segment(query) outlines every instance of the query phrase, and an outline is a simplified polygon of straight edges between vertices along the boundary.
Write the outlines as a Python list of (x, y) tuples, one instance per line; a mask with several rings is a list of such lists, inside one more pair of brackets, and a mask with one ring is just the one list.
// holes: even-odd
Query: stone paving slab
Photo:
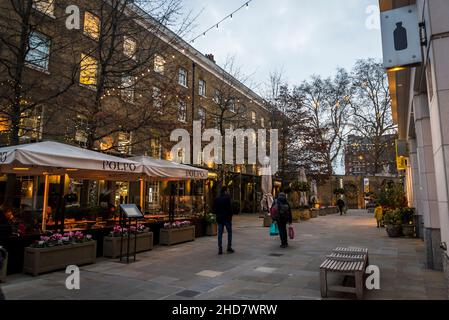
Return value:
[[(249, 299), (268, 300), (314, 300), (321, 299), (319, 288), (319, 266), (329, 252), (337, 246), (360, 246), (369, 248), (370, 263), (381, 267), (381, 290), (365, 292), (365, 299), (449, 299), (448, 288), (443, 273), (425, 269), (424, 243), (418, 239), (394, 239), (387, 236), (385, 230), (376, 228), (375, 220), (363, 211), (350, 211), (347, 216), (329, 215), (294, 224), (296, 239), (290, 241), (288, 249), (281, 249), (278, 237), (269, 237), (267, 228), (262, 228), (262, 220), (256, 215), (237, 216), (235, 220), (234, 241), (236, 253), (217, 256), (216, 237), (207, 237), (173, 247), (156, 247), (151, 251), (136, 255), (138, 261), (129, 265), (105, 258), (98, 259), (96, 264), (81, 267), (81, 291), (70, 291), (65, 288), (66, 274), (62, 271), (45, 274), (37, 277), (26, 275), (14, 275), (7, 278), (7, 282), (1, 285), (6, 299), (138, 299), (162, 299), (175, 300), (208, 299), (245, 300)], [(330, 293), (329, 299), (354, 299), (354, 295)], [(341, 281), (342, 277), (331, 275), (330, 281)]]

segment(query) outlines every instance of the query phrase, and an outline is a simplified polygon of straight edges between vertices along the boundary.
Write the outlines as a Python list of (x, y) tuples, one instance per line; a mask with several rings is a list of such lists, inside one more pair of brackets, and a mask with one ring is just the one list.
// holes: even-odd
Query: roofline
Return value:
[[(260, 107), (269, 112), (269, 110), (264, 106), (265, 99), (256, 93), (217, 64), (212, 61), (199, 51), (171, 30), (157, 21), (143, 9), (134, 4), (130, 4), (132, 10), (141, 15), (148, 23), (159, 26), (163, 33), (155, 35), (160, 39), (171, 46), (180, 53), (184, 55), (211, 73), (216, 77), (225, 82), (239, 92), (249, 98)], [(223, 74), (228, 76), (234, 81), (230, 82), (224, 78)], [(176, 39), (175, 43), (170, 39)], [(145, 26), (143, 27), (147, 28), (149, 27)]]

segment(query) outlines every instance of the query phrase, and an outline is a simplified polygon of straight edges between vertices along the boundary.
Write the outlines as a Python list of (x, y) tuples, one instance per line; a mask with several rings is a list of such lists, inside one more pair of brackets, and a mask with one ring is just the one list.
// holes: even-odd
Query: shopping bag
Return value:
[(270, 236), (277, 236), (279, 235), (279, 231), (278, 226), (276, 222), (273, 222), (270, 226)]
[(288, 231), (289, 237), (290, 239), (294, 239), (295, 235), (295, 234), (294, 230), (292, 226), (289, 226)]

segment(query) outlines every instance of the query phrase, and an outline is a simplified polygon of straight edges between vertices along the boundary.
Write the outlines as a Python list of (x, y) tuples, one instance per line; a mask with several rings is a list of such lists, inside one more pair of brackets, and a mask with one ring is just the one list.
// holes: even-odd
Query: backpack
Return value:
[(279, 214), (278, 205), (276, 201), (272, 206), (270, 210), (270, 214), (271, 218), (275, 220), (279, 218)]
[(287, 204), (280, 204), (278, 205), (278, 209), (279, 217), (280, 217), (284, 219), (288, 219), (289, 213), (289, 205)]

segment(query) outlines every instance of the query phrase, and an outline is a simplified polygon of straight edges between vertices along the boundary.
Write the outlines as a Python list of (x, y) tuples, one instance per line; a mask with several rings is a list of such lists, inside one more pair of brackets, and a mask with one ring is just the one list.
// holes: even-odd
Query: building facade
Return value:
[(390, 91), (392, 96), (392, 106), (394, 119), (399, 126), (399, 139), (408, 142), (408, 150), (407, 189), (410, 202), (416, 209), (424, 224), (423, 236), (425, 244), (428, 269), (443, 270), (449, 275), (449, 260), (447, 248), (449, 241), (449, 113), (449, 63), (447, 58), (449, 51), (449, 2), (444, 0), (391, 1), (381, 0), (380, 7), (382, 12), (410, 5), (416, 5), (421, 29), (422, 64), (414, 67), (401, 67), (389, 70)]
[[(102, 5), (103, 1), (36, 0), (29, 14), (30, 23), (24, 24), (7, 0), (2, 2), (1, 25), (5, 27), (2, 37), (19, 41), (0, 46), (0, 59), (4, 62), (0, 68), (0, 136), (2, 145), (50, 140), (56, 140), (122, 156), (145, 155), (182, 162), (195, 163), (212, 171), (210, 180), (205, 187), (180, 186), (180, 195), (193, 194), (197, 189), (202, 196), (216, 189), (215, 182), (220, 168), (212, 163), (205, 163), (182, 150), (175, 154), (169, 152), (175, 143), (170, 141), (170, 132), (175, 129), (186, 129), (192, 134), (193, 121), (200, 121), (203, 129), (217, 127), (223, 134), (225, 129), (268, 129), (270, 125), (270, 112), (265, 108), (263, 99), (236, 78), (233, 74), (216, 64), (212, 55), (203, 55), (174, 33), (131, 4), (122, 16)], [(226, 169), (230, 177), (227, 183), (234, 188), (233, 196), (245, 210), (258, 211), (257, 199), (260, 187), (259, 169), (256, 164), (233, 165)], [(80, 12), (80, 28), (66, 28), (66, 7), (75, 4)], [(155, 206), (163, 186), (153, 183), (147, 190), (148, 207)], [(14, 50), (21, 39), (27, 39), (22, 65), (13, 65), (19, 56)], [(117, 201), (129, 201), (131, 185), (124, 185), (116, 195)], [(21, 78), (8, 76), (11, 70), (21, 68)], [(20, 32), (23, 25), (27, 27), (26, 36)], [(111, 31), (113, 24), (120, 26), (115, 33)], [(15, 129), (18, 140), (10, 139)], [(18, 82), (20, 86), (19, 95), (15, 92)], [(115, 23), (109, 18), (117, 14)], [(1, 184), (7, 183), (5, 176)]]
[(389, 176), (387, 175), (396, 176), (398, 173), (396, 163), (396, 152), (395, 143), (398, 135), (385, 135), (381, 137), (380, 146), (380, 152), (376, 155), (374, 144), (368, 139), (364, 137), (353, 135), (349, 135), (345, 146), (345, 167), (346, 175), (351, 176), (373, 176), (378, 175)]

